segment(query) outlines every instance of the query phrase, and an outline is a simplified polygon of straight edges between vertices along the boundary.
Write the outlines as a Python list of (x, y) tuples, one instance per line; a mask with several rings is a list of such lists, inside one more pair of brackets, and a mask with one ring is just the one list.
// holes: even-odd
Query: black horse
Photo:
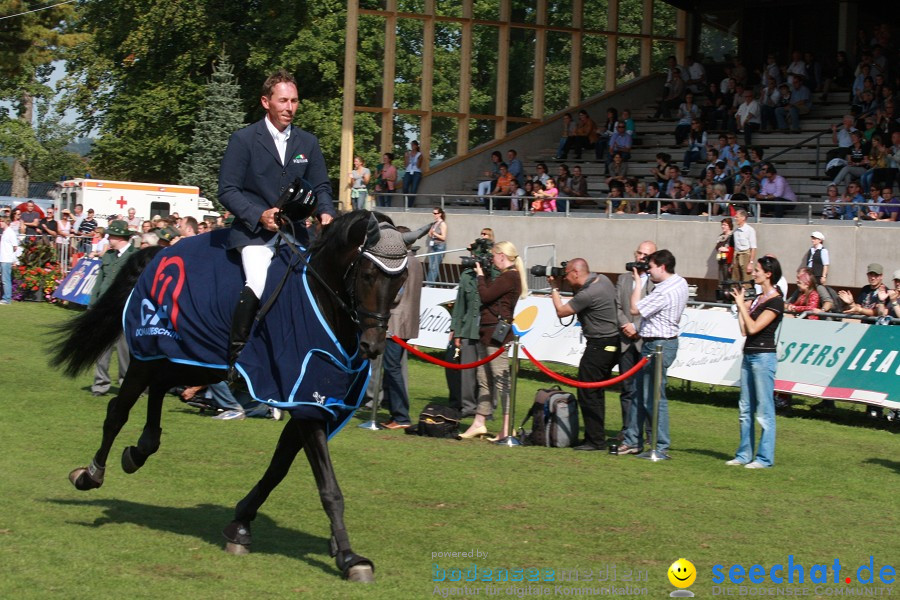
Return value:
[[(398, 231), (384, 224), (379, 227), (372, 212), (356, 211), (340, 217), (324, 229), (320, 238), (311, 248), (309, 270), (319, 275), (308, 279), (319, 309), (343, 348), (351, 355), (358, 348), (364, 357), (376, 357), (383, 351), (390, 306), (406, 277), (406, 271), (385, 268), (386, 260), (406, 259), (406, 249)], [(344, 577), (354, 581), (374, 581), (374, 563), (352, 551), (343, 520), (344, 501), (333, 470), (327, 444), (327, 422), (291, 416), (284, 427), (267, 470), (248, 495), (237, 504), (234, 520), (222, 531), (227, 539), (226, 550), (235, 554), (248, 553), (251, 541), (250, 526), (263, 502), (286, 475), (299, 450), (304, 449), (317, 483), (321, 501), (331, 523), (330, 551)], [(164, 393), (177, 385), (205, 385), (224, 380), (227, 370), (187, 365), (165, 359), (150, 360), (132, 360), (118, 394), (108, 404), (101, 444), (90, 465), (73, 470), (68, 477), (78, 490), (98, 489), (103, 483), (107, 459), (113, 443), (140, 395), (148, 389), (147, 420), (137, 444), (124, 449), (121, 461), (125, 473), (135, 473), (160, 446), (160, 420)], [(127, 300), (142, 272), (161, 249), (153, 248), (140, 251), (129, 261), (97, 304), (62, 327), (63, 342), (50, 361), (71, 377), (92, 365), (122, 332), (122, 314)], [(148, 268), (143, 277), (152, 277)]]

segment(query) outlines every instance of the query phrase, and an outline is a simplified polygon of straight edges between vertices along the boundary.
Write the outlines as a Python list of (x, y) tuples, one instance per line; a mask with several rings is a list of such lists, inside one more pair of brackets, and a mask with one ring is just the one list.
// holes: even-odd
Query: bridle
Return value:
[[(356, 254), (347, 266), (341, 280), (349, 302), (345, 302), (339, 293), (332, 288), (312, 265), (310, 261), (298, 247), (295, 241), (293, 222), (287, 221), (282, 227), (290, 230), (290, 235), (285, 235), (279, 231), (281, 239), (291, 251), (293, 257), (285, 274), (273, 293), (256, 317), (257, 321), (261, 321), (278, 296), (289, 275), (298, 264), (302, 264), (313, 277), (326, 291), (334, 303), (349, 316), (352, 322), (361, 330), (373, 328), (387, 330), (390, 314), (390, 309), (382, 313), (372, 312), (360, 306), (356, 294), (356, 289), (360, 272), (360, 263), (364, 258), (372, 262), (381, 271), (389, 276), (398, 275), (404, 272), (408, 263), (408, 255), (404, 252), (401, 264), (396, 267), (389, 266), (385, 260), (399, 260), (400, 256), (378, 250), (378, 240), (370, 246), (365, 242), (356, 248)], [(375, 323), (364, 326), (361, 322), (363, 318)]]

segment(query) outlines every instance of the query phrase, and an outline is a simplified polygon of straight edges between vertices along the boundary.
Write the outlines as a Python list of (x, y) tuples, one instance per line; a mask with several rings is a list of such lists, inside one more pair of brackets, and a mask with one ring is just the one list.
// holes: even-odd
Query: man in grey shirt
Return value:
[[(581, 258), (574, 258), (566, 264), (564, 277), (561, 281), (549, 276), (548, 280), (553, 289), (550, 295), (559, 318), (577, 314), (586, 342), (586, 346), (578, 369), (578, 381), (593, 382), (607, 380), (619, 358), (619, 329), (616, 308), (616, 291), (611, 281), (604, 275), (590, 272), (587, 262)], [(601, 450), (606, 447), (605, 420), (605, 397), (603, 388), (578, 388), (578, 400), (584, 422), (584, 442), (573, 449), (587, 451)], [(559, 294), (559, 286), (566, 281), (576, 293), (568, 303), (563, 304)]]

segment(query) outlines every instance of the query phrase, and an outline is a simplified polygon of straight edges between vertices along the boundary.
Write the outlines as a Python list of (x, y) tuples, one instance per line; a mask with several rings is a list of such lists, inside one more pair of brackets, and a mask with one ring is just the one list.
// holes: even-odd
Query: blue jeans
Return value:
[(678, 338), (646, 342), (642, 345), (641, 355), (650, 359), (650, 363), (638, 372), (636, 384), (637, 392), (636, 401), (632, 403), (627, 429), (624, 438), (624, 443), (631, 447), (643, 447), (643, 433), (647, 419), (652, 423), (653, 405), (653, 377), (654, 367), (651, 354), (657, 344), (661, 344), (663, 352), (663, 365), (660, 392), (659, 414), (657, 430), (657, 443), (656, 450), (660, 452), (666, 452), (670, 445), (668, 406), (666, 392), (667, 370), (675, 360), (678, 347)]
[[(435, 282), (439, 280), (440, 272), (440, 266), (444, 258), (444, 254), (433, 254), (428, 257), (428, 269), (426, 277), (426, 281), (431, 282)], [(442, 252), (446, 250), (446, 243), (442, 242), (435, 242), (435, 244), (429, 248), (429, 252)]]
[[(740, 443), (734, 458), (747, 464), (754, 460), (766, 466), (773, 466), (774, 460), (776, 429), (774, 399), (774, 388), (777, 359), (776, 353), (744, 354), (741, 370), (741, 387), (739, 405)], [(755, 435), (755, 422), (759, 424), (762, 431), (759, 444), (754, 455)]]
[(389, 406), (392, 421), (399, 424), (410, 424), (409, 409), (409, 398), (407, 388), (407, 378), (404, 374), (407, 358), (405, 349), (399, 344), (389, 338), (386, 342), (383, 358), (383, 384), (384, 394)]
[(12, 294), (12, 279), (11, 275), (12, 271), (12, 263), (5, 262), (0, 264), (0, 276), (2, 276), (2, 286), (3, 290), (2, 295), (2, 301), (7, 302), (11, 302)]
[(403, 182), (404, 194), (406, 194), (406, 208), (414, 206), (416, 201), (416, 195), (422, 175), (421, 171), (412, 173), (406, 172), (404, 175)]
[(207, 389), (210, 399), (224, 410), (234, 410), (243, 411), (247, 417), (266, 417), (269, 413), (269, 407), (265, 404), (255, 401), (246, 391), (239, 392), (237, 397), (234, 395), (225, 381), (214, 383), (209, 385)]

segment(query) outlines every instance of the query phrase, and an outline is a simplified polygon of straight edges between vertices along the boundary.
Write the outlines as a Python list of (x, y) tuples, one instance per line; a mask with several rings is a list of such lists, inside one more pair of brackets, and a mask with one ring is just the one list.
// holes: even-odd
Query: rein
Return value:
[[(349, 264), (342, 278), (346, 292), (351, 300), (349, 306), (312, 266), (304, 254), (292, 240), (296, 238), (292, 222), (286, 221), (290, 228), (290, 236), (283, 234), (279, 227), (279, 235), (294, 256), (287, 270), (271, 296), (257, 314), (256, 321), (261, 322), (274, 303), (295, 266), (302, 263), (307, 270), (327, 292), (340, 309), (347, 313), (353, 323), (361, 329), (372, 328), (378, 328), (387, 329), (390, 313), (375, 313), (362, 308), (357, 305), (355, 291), (355, 282), (359, 261), (363, 256), (372, 261), (363, 250), (362, 245), (357, 248), (357, 255)], [(369, 318), (376, 322), (371, 327), (363, 327), (360, 322), (360, 317)]]

